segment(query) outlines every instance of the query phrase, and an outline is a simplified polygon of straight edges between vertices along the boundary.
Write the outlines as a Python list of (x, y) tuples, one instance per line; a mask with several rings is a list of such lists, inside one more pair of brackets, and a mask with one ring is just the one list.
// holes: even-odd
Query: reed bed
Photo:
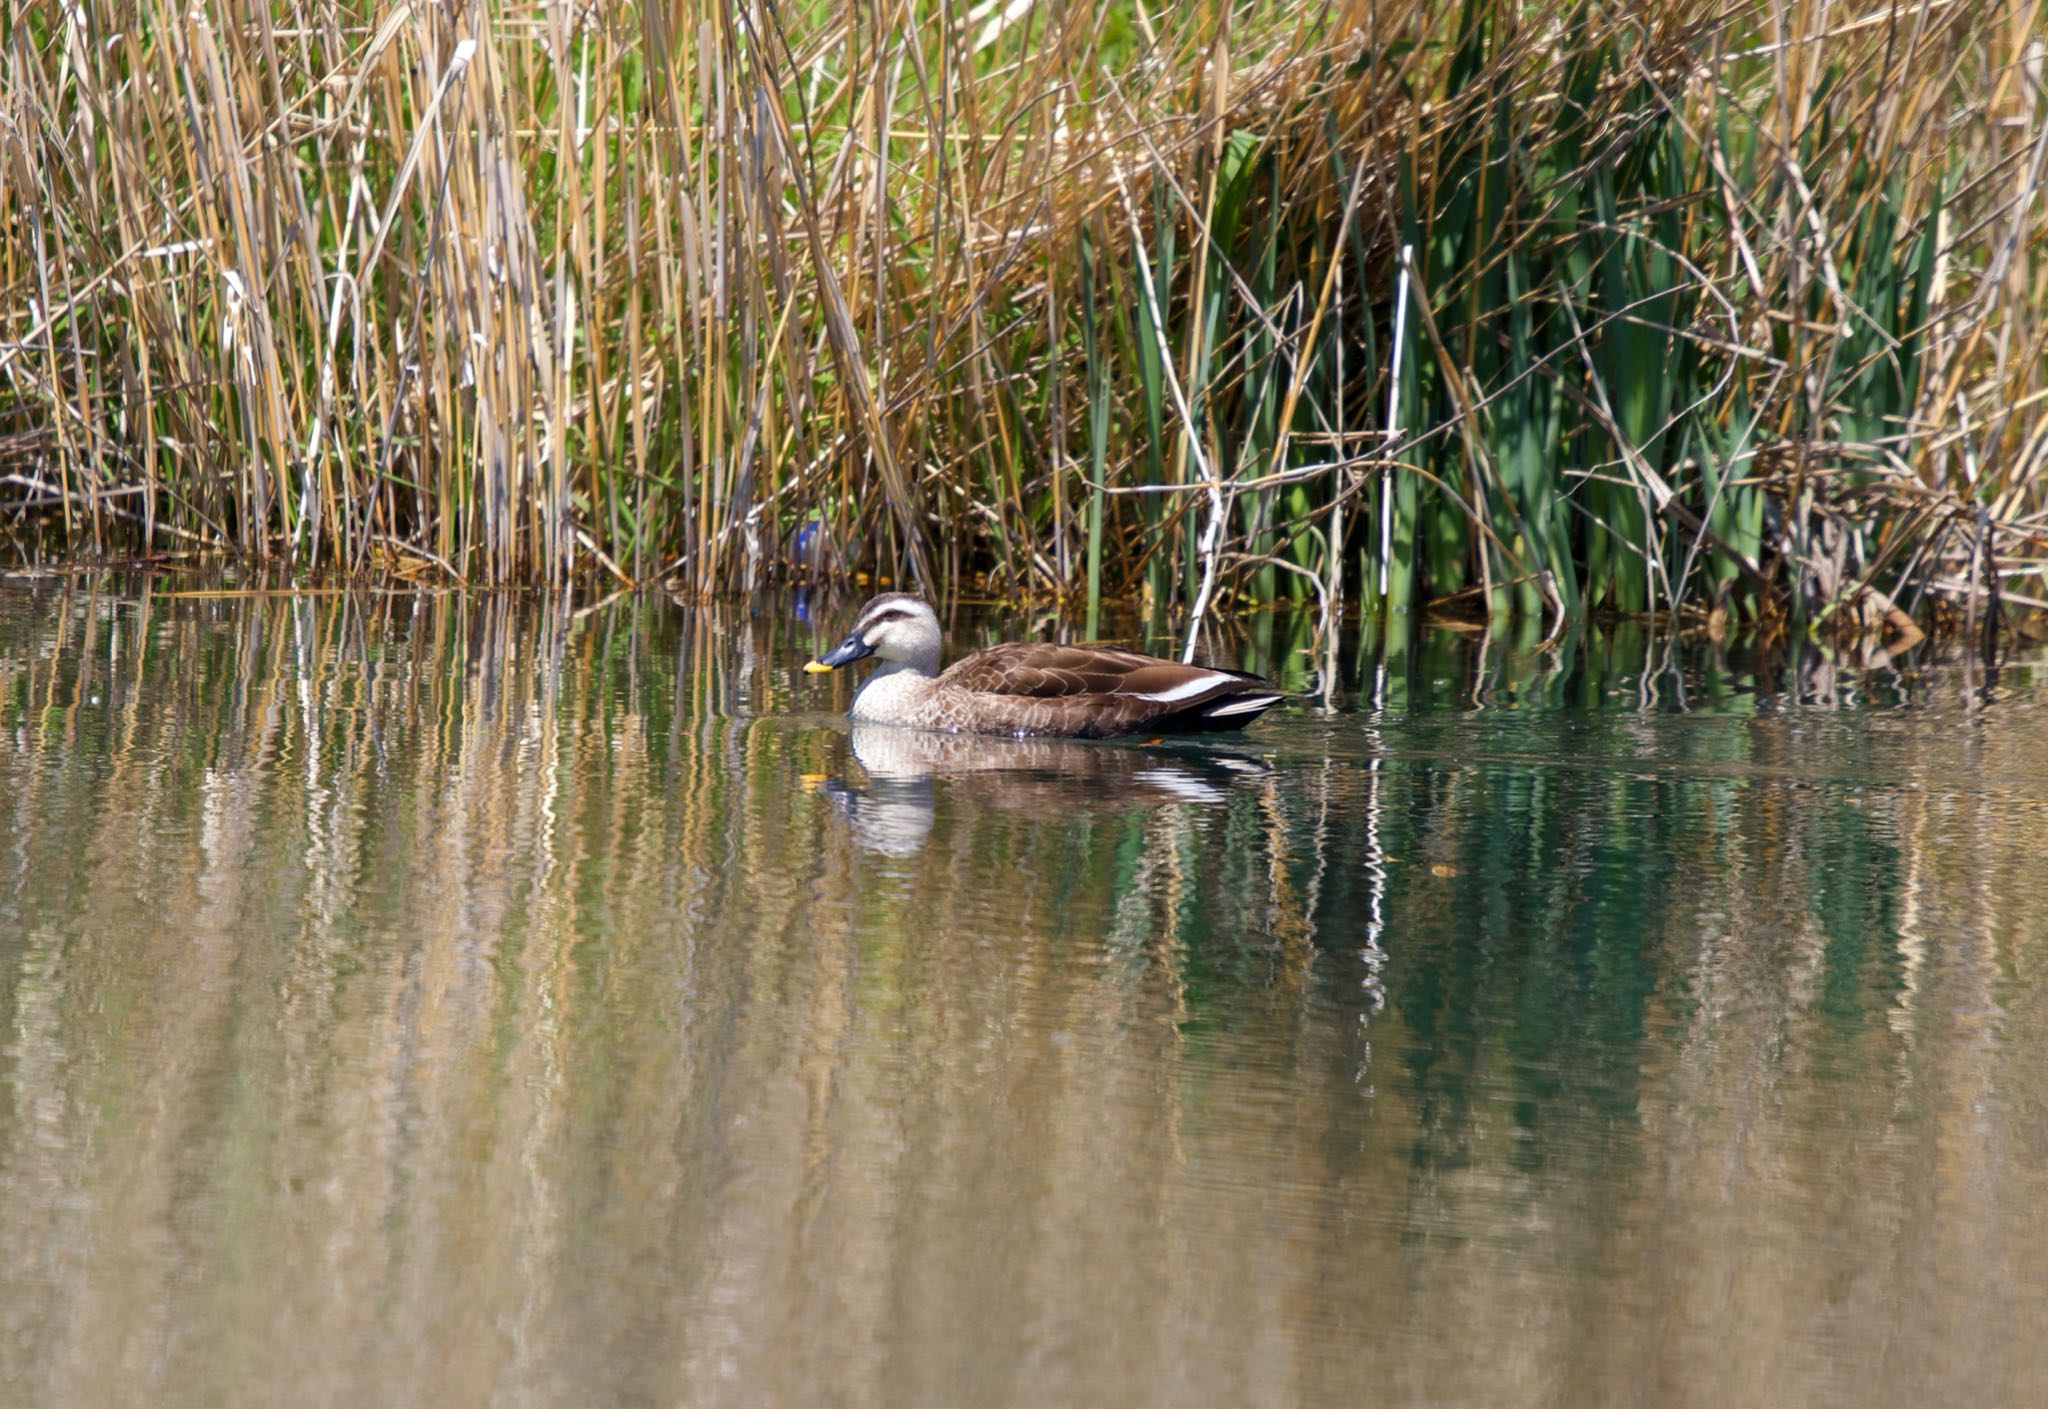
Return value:
[(1132, 0), (871, 6), (682, 3), (215, 3), (9, 8), (0, 32), (0, 541), (29, 558), (222, 551), (308, 573), (395, 571), (501, 584), (670, 578), (694, 593), (744, 591), (776, 578), (882, 580), (1086, 604), (1127, 597), (1196, 623), (1215, 602), (1293, 598), (1399, 616), (1435, 606), (1561, 625), (1606, 612), (1867, 628), (2048, 601), (2048, 3), (1700, 5), (1398, 0), (1154, 7)]

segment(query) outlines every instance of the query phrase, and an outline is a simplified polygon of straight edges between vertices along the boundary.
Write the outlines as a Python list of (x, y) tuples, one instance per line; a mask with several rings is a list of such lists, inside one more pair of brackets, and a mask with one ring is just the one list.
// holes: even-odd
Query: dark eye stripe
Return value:
[(912, 619), (912, 613), (901, 609), (889, 609), (875, 614), (861, 622), (857, 629), (863, 633), (873, 627), (896, 621), (907, 621)]

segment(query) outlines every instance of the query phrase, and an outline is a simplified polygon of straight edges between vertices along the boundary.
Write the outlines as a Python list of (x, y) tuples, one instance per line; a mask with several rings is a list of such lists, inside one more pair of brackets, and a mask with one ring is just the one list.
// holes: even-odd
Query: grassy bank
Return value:
[(312, 571), (418, 571), (489, 582), (673, 576), (706, 593), (789, 575), (871, 575), (1073, 600), (1142, 594), (1163, 610), (1288, 595), (1407, 611), (1434, 600), (1553, 622), (1611, 610), (1836, 622), (1963, 611), (2046, 598), (2048, 487), (2048, 0), (1907, 5), (1444, 4), (811, 6), (290, 3), (185, 6), (139, 2), (0, 15), (0, 544), (26, 557), (228, 549)]

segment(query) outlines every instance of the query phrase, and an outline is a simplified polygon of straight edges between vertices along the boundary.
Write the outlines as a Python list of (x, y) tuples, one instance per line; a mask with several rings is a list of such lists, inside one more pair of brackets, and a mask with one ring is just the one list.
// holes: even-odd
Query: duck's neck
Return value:
[(865, 680), (854, 697), (851, 713), (854, 718), (887, 720), (922, 699), (936, 672), (936, 656), (914, 660), (885, 660)]

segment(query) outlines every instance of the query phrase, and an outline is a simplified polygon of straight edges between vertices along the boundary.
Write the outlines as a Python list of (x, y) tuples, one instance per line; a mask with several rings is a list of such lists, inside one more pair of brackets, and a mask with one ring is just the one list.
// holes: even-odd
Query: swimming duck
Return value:
[(1133, 652), (1099, 647), (1017, 643), (1001, 645), (964, 657), (940, 674), (941, 630), (932, 606), (916, 595), (886, 592), (865, 604), (853, 629), (837, 647), (804, 667), (809, 673), (827, 672), (873, 655), (882, 662), (857, 691), (850, 713), (854, 721), (967, 733), (1102, 738), (1138, 732), (1209, 732), (1244, 728), (1282, 698), (1265, 678), (1243, 672), (1183, 664)]

